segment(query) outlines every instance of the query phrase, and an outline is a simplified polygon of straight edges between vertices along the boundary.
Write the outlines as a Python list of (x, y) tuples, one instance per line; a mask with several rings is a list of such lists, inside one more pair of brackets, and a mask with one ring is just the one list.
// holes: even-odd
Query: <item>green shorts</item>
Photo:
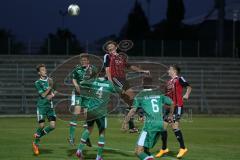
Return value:
[(54, 110), (54, 108), (50, 107), (37, 107), (37, 119), (39, 123), (45, 122), (45, 118), (47, 117), (48, 121), (56, 121), (56, 114)]
[(89, 104), (88, 100), (89, 102), (88, 98), (80, 96), (75, 96), (74, 102), (71, 103), (75, 106), (79, 106), (83, 108), (87, 108), (88, 106), (88, 102)]
[(153, 148), (159, 138), (159, 137), (161, 133), (160, 131), (146, 131), (142, 130), (142, 132), (141, 132), (138, 140), (137, 143), (138, 146), (142, 146), (148, 148)]
[(95, 121), (97, 125), (100, 133), (106, 129), (107, 127), (107, 118), (105, 117), (103, 117), (98, 119), (92, 120), (87, 121), (88, 128), (89, 127), (93, 127), (94, 125), (94, 123)]

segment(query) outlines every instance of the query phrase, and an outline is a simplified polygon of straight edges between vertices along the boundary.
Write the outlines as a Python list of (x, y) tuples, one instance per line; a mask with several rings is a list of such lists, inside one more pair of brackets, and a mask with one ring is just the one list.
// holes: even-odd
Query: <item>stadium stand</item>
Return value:
[[(240, 63), (239, 59), (229, 58), (186, 58), (160, 57), (156, 58), (146, 57), (131, 57), (129, 61), (135, 63), (143, 61), (147, 63), (147, 68), (151, 70), (152, 73), (158, 73), (159, 68), (151, 63), (160, 63), (167, 66), (170, 64), (179, 64), (182, 69), (182, 75), (191, 83), (193, 90), (190, 99), (186, 103), (185, 107), (195, 113), (222, 114), (236, 114), (240, 113), (239, 104), (240, 106)], [(35, 103), (37, 95), (34, 87), (34, 83), (37, 78), (35, 66), (40, 63), (46, 63), (49, 73), (58, 65), (64, 62), (70, 56), (61, 56), (47, 55), (43, 56), (35, 55), (1, 55), (0, 58), (0, 114), (31, 114), (35, 113)], [(153, 74), (158, 79), (159, 74)], [(168, 77), (164, 77), (165, 80)]]

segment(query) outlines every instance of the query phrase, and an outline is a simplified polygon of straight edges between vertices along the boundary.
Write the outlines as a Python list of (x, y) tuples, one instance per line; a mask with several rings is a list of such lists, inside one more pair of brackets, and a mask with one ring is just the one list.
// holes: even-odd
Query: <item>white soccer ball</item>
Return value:
[(68, 14), (72, 16), (76, 16), (79, 15), (80, 9), (80, 7), (76, 4), (71, 4), (70, 6), (69, 4), (68, 10)]

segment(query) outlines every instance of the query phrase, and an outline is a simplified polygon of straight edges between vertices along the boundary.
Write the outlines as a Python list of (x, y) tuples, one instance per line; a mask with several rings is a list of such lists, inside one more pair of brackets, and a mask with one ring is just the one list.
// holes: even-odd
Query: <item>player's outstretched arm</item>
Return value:
[(188, 100), (191, 92), (192, 91), (192, 87), (191, 86), (187, 86), (187, 89), (185, 95), (182, 97), (187, 100)]
[(43, 97), (44, 99), (49, 93), (52, 89), (51, 87), (48, 87), (46, 91), (40, 95)]
[(80, 88), (78, 84), (76, 79), (73, 79), (72, 81), (75, 88), (78, 94), (80, 94)]
[(105, 70), (108, 80), (112, 82), (111, 74), (110, 71), (110, 67), (106, 67)]
[(130, 69), (137, 72), (147, 73), (145, 74), (150, 74), (150, 71), (148, 70), (143, 70), (136, 66), (132, 65), (131, 64)]

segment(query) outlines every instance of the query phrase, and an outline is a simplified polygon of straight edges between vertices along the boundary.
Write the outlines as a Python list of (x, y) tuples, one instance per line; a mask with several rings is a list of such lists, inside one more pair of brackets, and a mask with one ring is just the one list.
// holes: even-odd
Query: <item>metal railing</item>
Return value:
[[(220, 57), (218, 49), (218, 44), (216, 40), (134, 40), (134, 46), (130, 51), (129, 49), (129, 54), (133, 56), (154, 56), (169, 57), (173, 56), (182, 57)], [(24, 43), (25, 49), (17, 54), (27, 54), (31, 55), (44, 54), (58, 54), (56, 51), (60, 46), (55, 44), (49, 39), (45, 45), (46, 50), (43, 54), (41, 51), (42, 45), (43, 47), (44, 42), (40, 41), (35, 41), (29, 40), (28, 42)], [(224, 44), (223, 56), (224, 57), (239, 57), (240, 53), (239, 45), (236, 44), (240, 43), (236, 39), (234, 44), (232, 40), (226, 40)], [(102, 49), (103, 43), (99, 42), (99, 43), (95, 42), (91, 43), (88, 41), (84, 41), (86, 42), (81, 42), (81, 46), (84, 50), (84, 52), (88, 53), (92, 53), (98, 55), (105, 53)], [(73, 50), (69, 44), (69, 40), (64, 40), (61, 42), (61, 53), (59, 54), (65, 55), (74, 55), (79, 54)], [(12, 40), (6, 40), (8, 44), (6, 48), (2, 47), (0, 49), (0, 54), (16, 54), (14, 46), (11, 44)]]

